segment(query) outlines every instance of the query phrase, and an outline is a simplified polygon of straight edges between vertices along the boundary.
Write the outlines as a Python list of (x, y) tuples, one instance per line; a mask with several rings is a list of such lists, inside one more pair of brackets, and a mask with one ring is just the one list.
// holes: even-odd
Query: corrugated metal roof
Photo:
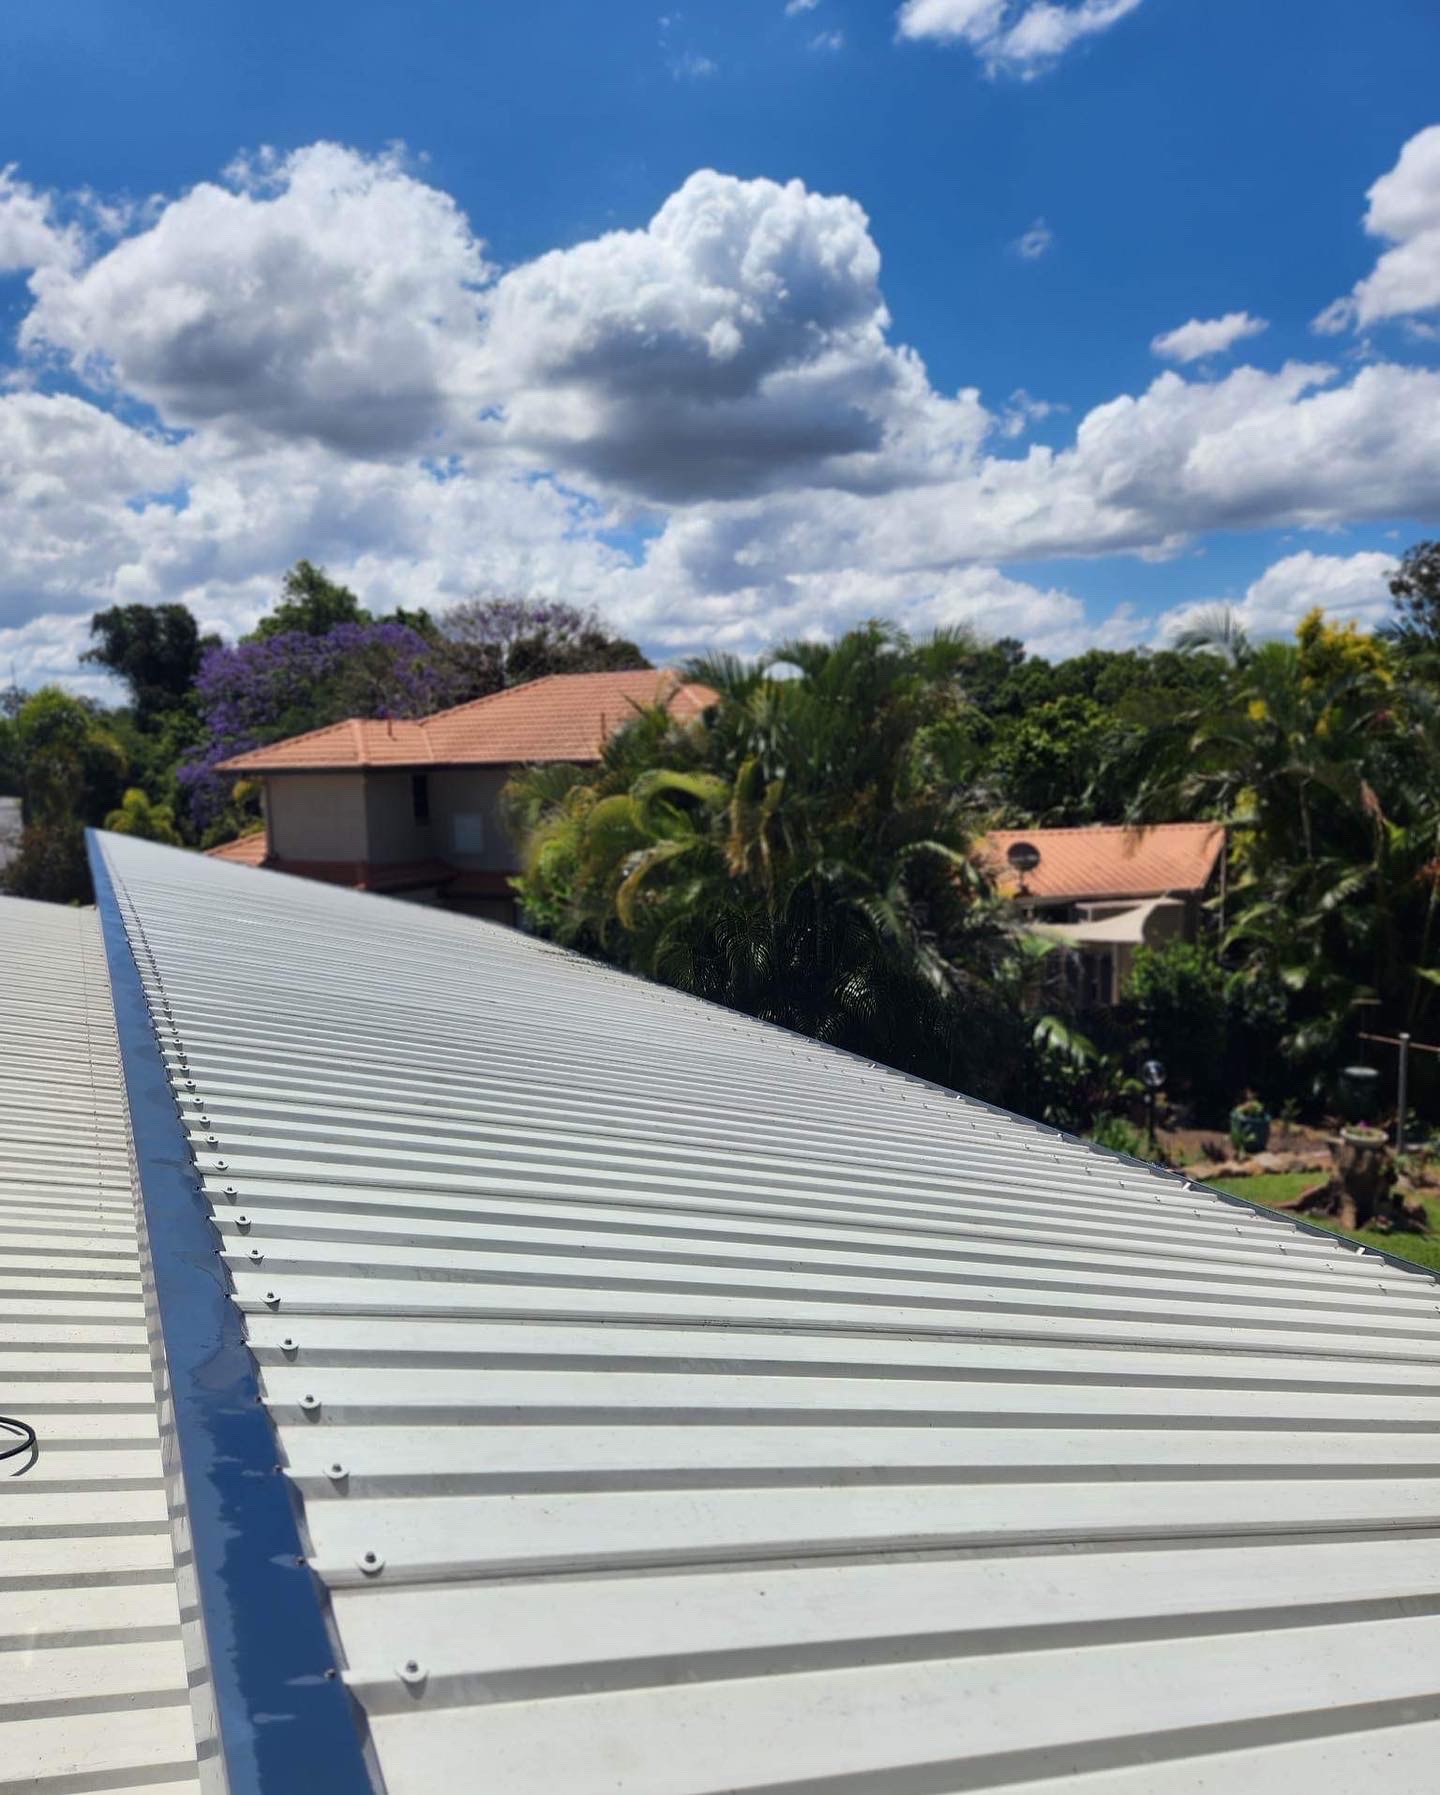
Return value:
[(116, 893), (189, 1056), (173, 1076), (305, 1525), (389, 1795), (482, 1788), (490, 1795), (942, 1794), (986, 1789), (1123, 1794), (1430, 1792), (1440, 1740), (1440, 1286), (1431, 1278), (958, 1097), (478, 922), (104, 837)]
[(41, 1795), (107, 1788), (198, 1790), (199, 1784), (142, 1291), (123, 1096), (105, 961), (95, 912), (0, 898), (0, 1409), (36, 1427), (40, 1456), (17, 1476), (24, 1459), (0, 1463), (0, 1790)]

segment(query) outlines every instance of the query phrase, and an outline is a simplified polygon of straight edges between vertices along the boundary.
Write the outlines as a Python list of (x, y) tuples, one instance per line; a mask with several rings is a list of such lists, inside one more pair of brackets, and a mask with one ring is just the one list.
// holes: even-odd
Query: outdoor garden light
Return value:
[(1157, 1059), (1149, 1059), (1142, 1063), (1139, 1076), (1150, 1091), (1158, 1091), (1165, 1085), (1167, 1073), (1164, 1064)]

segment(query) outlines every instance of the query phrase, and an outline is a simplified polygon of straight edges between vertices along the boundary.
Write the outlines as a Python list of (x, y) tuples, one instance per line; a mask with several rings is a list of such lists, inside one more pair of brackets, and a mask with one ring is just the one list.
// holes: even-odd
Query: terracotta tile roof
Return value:
[(268, 848), (266, 831), (262, 829), (217, 845), (205, 851), (208, 856), (222, 859), (234, 863), (258, 866), (264, 862)]
[(1142, 830), (1113, 826), (992, 831), (981, 844), (981, 854), (1004, 894), (1016, 895), (1019, 880), (1005, 858), (1012, 844), (1023, 841), (1033, 844), (1041, 854), (1040, 866), (1024, 877), (1027, 896), (1052, 901), (1101, 900), (1107, 898), (1137, 898), (1202, 891), (1210, 882), (1223, 842), (1223, 828), (1211, 823), (1156, 824)]
[(457, 869), (444, 859), (432, 858), (401, 862), (378, 863), (359, 860), (327, 861), (276, 858), (268, 863), (271, 870), (316, 881), (376, 892), (392, 892), (447, 885), (456, 878)]
[(325, 861), (274, 857), (267, 859), (268, 839), (264, 830), (206, 849), (207, 856), (341, 886), (381, 892), (418, 889), (430, 886), (464, 886), (468, 895), (471, 890), (509, 894), (508, 874), (484, 874), (462, 873), (449, 862), (439, 857), (399, 862), (381, 863), (358, 860)]
[(684, 683), (673, 670), (650, 670), (550, 676), (446, 710), (419, 721), (351, 719), (233, 757), (220, 765), (226, 771), (263, 772), (441, 765), (507, 765), (548, 761), (581, 762), (598, 760), (605, 738), (641, 708), (664, 702), (677, 717), (695, 716), (715, 699), (708, 687)]

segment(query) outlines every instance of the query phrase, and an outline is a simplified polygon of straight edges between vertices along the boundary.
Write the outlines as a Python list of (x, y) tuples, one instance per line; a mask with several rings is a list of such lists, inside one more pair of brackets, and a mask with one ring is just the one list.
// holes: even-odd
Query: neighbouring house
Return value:
[(331, 883), (441, 904), (505, 922), (515, 920), (510, 880), (519, 871), (520, 855), (504, 827), (499, 801), (502, 789), (515, 768), (538, 763), (596, 763), (609, 736), (644, 709), (663, 703), (677, 718), (699, 715), (715, 694), (668, 669), (549, 676), (416, 720), (348, 720), (232, 757), (220, 769), (263, 782), (265, 829), (210, 850), (215, 858), (275, 869)]
[(1203, 904), (1222, 875), (1226, 832), (1221, 825), (1203, 822), (1152, 825), (1143, 829), (1103, 826), (993, 831), (983, 840), (982, 856), (1002, 891), (1023, 911), (1034, 931), (1060, 941), (1073, 994), (1085, 1008), (1116, 1003), (1126, 986), (1137, 947), (1197, 938)]

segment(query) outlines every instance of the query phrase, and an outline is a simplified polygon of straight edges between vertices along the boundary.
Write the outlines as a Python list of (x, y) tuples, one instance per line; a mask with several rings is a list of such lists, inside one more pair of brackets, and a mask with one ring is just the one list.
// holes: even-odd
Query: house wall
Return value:
[(366, 773), (364, 783), (369, 860), (381, 864), (423, 860), (436, 856), (445, 857), (444, 837), (435, 817), (432, 773), (431, 820), (427, 824), (415, 819), (411, 771)]
[(292, 774), (266, 779), (265, 806), (271, 855), (284, 859), (307, 860), (364, 860), (368, 857), (366, 801), (363, 779), (352, 773)]
[(428, 776), (434, 846), (432, 850), (462, 869), (507, 872), (519, 870), (519, 854), (503, 827), (498, 799), (511, 768), (471, 768), (437, 769)]
[(515, 872), (520, 858), (502, 824), (499, 798), (510, 768), (449, 768), (428, 771), (429, 822), (415, 819), (411, 771), (283, 775), (266, 780), (266, 810), (271, 853), (279, 858), (310, 861), (363, 860), (382, 865), (439, 857), (464, 870)]

